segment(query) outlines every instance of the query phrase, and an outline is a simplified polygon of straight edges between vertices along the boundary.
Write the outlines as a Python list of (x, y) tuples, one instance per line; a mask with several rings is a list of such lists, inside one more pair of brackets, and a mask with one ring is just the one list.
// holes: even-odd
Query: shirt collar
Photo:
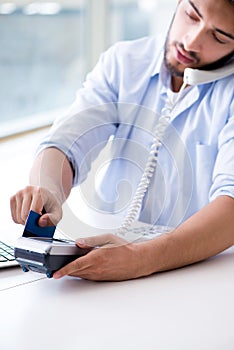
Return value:
[(164, 46), (163, 46), (160, 51), (159, 56), (158, 56), (156, 61), (154, 65), (154, 67), (152, 71), (151, 76), (152, 77), (160, 73), (164, 58)]
[(151, 77), (157, 76), (158, 75), (164, 87), (166, 88), (170, 87), (171, 76), (166, 67), (164, 61), (164, 45), (163, 45), (160, 51), (160, 52), (159, 56), (158, 56), (151, 74)]

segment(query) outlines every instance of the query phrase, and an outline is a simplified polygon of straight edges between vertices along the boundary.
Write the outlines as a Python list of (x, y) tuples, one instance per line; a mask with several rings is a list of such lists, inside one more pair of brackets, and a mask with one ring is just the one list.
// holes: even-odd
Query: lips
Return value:
[(186, 53), (185, 53), (183, 49), (179, 47), (176, 47), (176, 57), (179, 62), (186, 65), (190, 64), (195, 62), (195, 59), (191, 57), (191, 56)]

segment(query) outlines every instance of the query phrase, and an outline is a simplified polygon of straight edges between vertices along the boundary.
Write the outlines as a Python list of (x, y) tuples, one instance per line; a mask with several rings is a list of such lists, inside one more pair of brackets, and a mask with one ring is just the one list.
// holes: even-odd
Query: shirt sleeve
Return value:
[(115, 131), (118, 124), (117, 109), (116, 104), (118, 97), (117, 89), (118, 81), (118, 71), (116, 61), (116, 48), (120, 45), (116, 44), (100, 56), (99, 60), (92, 72), (87, 75), (87, 78), (82, 88), (78, 90), (75, 101), (65, 115), (56, 120), (49, 132), (42, 141), (37, 150), (37, 154), (47, 147), (56, 147), (66, 154), (73, 168), (74, 174), (74, 184), (80, 183), (85, 179), (93, 161), (95, 159), (110, 137)]
[(218, 152), (213, 174), (213, 184), (210, 191), (210, 199), (212, 200), (221, 195), (227, 195), (234, 198), (234, 100), (232, 97), (232, 101), (230, 105), (230, 112), (228, 120), (226, 124), (220, 133), (219, 137)]

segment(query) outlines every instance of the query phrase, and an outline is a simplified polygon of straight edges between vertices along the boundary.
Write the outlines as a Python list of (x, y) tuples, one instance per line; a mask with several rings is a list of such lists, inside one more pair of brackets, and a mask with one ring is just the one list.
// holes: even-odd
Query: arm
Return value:
[[(117, 94), (114, 89), (116, 79), (113, 76), (113, 64), (115, 56), (115, 48), (109, 49), (107, 53), (102, 55), (97, 65), (87, 79), (83, 88), (79, 90), (77, 97), (67, 114), (56, 121), (40, 145), (41, 149), (46, 147), (39, 155), (35, 161), (30, 176), (30, 185), (18, 192), (11, 199), (11, 209), (13, 220), (18, 223), (24, 224), (30, 209), (41, 213), (43, 206), (49, 215), (44, 215), (39, 219), (39, 224), (43, 226), (55, 224), (61, 219), (62, 214), (61, 205), (69, 194), (73, 183), (78, 183), (78, 174), (80, 182), (84, 181), (90, 168), (92, 162), (98, 154), (111, 135), (115, 132), (118, 119), (115, 106), (112, 102), (117, 102)], [(71, 166), (64, 153), (68, 154), (68, 158), (74, 161)], [(113, 81), (108, 79), (112, 76)], [(79, 168), (81, 162), (83, 166)], [(59, 148), (65, 152), (59, 151)]]
[(11, 208), (13, 220), (18, 223), (24, 224), (27, 218), (28, 213), (30, 209), (41, 213), (44, 206), (47, 213), (42, 216), (39, 223), (43, 226), (55, 224), (61, 219), (62, 214), (62, 210), (61, 208), (62, 204), (68, 196), (72, 187), (73, 177), (73, 173), (71, 165), (65, 155), (59, 150), (55, 148), (47, 148), (41, 152), (35, 160), (30, 175), (30, 185), (15, 194), (11, 199)]
[(96, 237), (92, 237), (78, 242), (78, 245), (82, 247), (99, 245), (107, 249), (95, 249), (85, 256), (80, 258), (66, 266), (54, 275), (55, 279), (68, 274), (94, 280), (118, 280), (131, 279), (152, 274), (156, 272), (170, 270), (194, 263), (215, 255), (233, 245), (234, 243), (234, 199), (227, 196), (220, 196), (191, 217), (185, 222), (172, 232), (161, 236), (153, 240), (134, 244), (124, 242), (115, 236), (107, 235)]
[(148, 242), (144, 243), (142, 249), (148, 252), (150, 259), (148, 266), (149, 266), (149, 273), (173, 269), (194, 263), (205, 259), (215, 255), (228, 248), (234, 244), (234, 199), (227, 196), (220, 196), (212, 202), (191, 217), (170, 234), (161, 237), (161, 239), (157, 241), (157, 239), (152, 242)]
[(47, 148), (39, 154), (35, 161), (30, 173), (30, 184), (34, 186), (38, 186), (47, 188), (52, 192), (54, 192), (60, 202), (63, 203), (70, 193), (72, 187), (73, 177), (73, 172), (70, 163), (66, 157), (63, 152), (58, 149), (54, 148)]

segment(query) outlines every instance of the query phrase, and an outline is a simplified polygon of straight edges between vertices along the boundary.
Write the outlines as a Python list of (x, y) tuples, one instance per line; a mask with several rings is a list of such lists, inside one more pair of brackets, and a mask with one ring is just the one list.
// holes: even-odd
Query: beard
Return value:
[[(234, 51), (233, 51), (225, 56), (214, 62), (212, 62), (208, 64), (203, 65), (199, 65), (200, 60), (196, 52), (191, 51), (187, 51), (190, 56), (191, 57), (195, 59), (196, 63), (196, 67), (192, 67), (190, 68), (195, 68), (201, 70), (212, 70), (220, 68), (231, 61), (234, 57)], [(164, 63), (166, 67), (172, 76), (181, 77), (183, 77), (184, 72), (179, 69), (179, 62), (178, 64), (174, 64), (170, 62), (171, 61), (167, 58), (168, 56), (170, 43), (169, 45), (169, 38), (174, 18), (175, 17), (173, 17), (167, 33), (164, 49)], [(182, 42), (175, 42), (172, 44), (176, 45), (186, 51)]]
[(218, 60), (212, 63), (204, 65), (198, 68), (201, 70), (214, 70), (220, 68), (224, 66), (228, 63), (232, 61), (233, 58), (234, 60), (234, 53), (232, 50), (232, 52)]

